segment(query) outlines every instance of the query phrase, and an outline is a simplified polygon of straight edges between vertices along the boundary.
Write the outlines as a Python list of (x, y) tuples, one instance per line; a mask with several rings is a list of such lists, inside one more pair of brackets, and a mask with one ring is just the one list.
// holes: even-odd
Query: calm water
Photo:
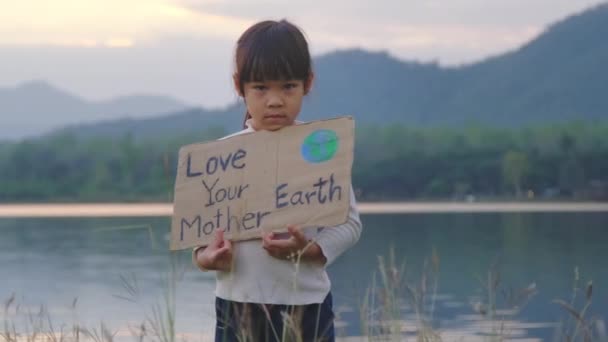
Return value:
[[(554, 213), (550, 214), (423, 214), (363, 216), (364, 232), (359, 244), (330, 267), (336, 310), (340, 318), (339, 333), (346, 336), (361, 335), (360, 312), (365, 291), (372, 287), (374, 275), (378, 269), (378, 255), (387, 256), (392, 246), (399, 264), (405, 262), (405, 281), (413, 288), (419, 287), (425, 267), (435, 249), (439, 257), (438, 285), (434, 305), (428, 297), (423, 308), (427, 312), (434, 306), (433, 324), (441, 332), (469, 335), (479, 334), (484, 324), (478, 312), (487, 296), (484, 283), (490, 271), (500, 275), (496, 297), (499, 310), (512, 308), (511, 302), (518, 302), (520, 309), (503, 318), (514, 324), (509, 331), (516, 338), (533, 337), (550, 341), (556, 329), (555, 324), (567, 316), (552, 300), (560, 298), (569, 301), (573, 293), (574, 269), (578, 267), (582, 288), (588, 280), (593, 280), (592, 304), (588, 316), (608, 320), (608, 213)], [(42, 303), (56, 324), (76, 322), (97, 327), (102, 320), (112, 329), (128, 334), (128, 326), (134, 327), (152, 314), (156, 304), (164, 304), (167, 277), (171, 269), (177, 270), (176, 312), (178, 332), (197, 335), (197, 341), (210, 339), (214, 319), (213, 306), (214, 274), (199, 272), (190, 264), (190, 252), (178, 252), (173, 268), (167, 251), (169, 219), (4, 219), (0, 220), (0, 298), (4, 301), (15, 293), (20, 312), (37, 312)], [(409, 323), (413, 316), (411, 301), (405, 301), (401, 317)], [(0, 311), (0, 318), (18, 321), (24, 317)], [(520, 289), (536, 288), (536, 293), (526, 301)], [(125, 286), (125, 277), (130, 284), (136, 284), (137, 290), (130, 295)], [(432, 292), (432, 277), (427, 277), (428, 289)], [(410, 298), (404, 289), (399, 295), (405, 299)]]

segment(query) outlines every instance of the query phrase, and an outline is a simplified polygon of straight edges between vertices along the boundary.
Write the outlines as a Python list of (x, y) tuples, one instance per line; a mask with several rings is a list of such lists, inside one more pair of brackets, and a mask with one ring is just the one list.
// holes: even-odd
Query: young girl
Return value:
[[(352, 189), (347, 223), (336, 227), (299, 229), (295, 226), (288, 226), (288, 233), (280, 234), (270, 233), (257, 240), (232, 242), (223, 238), (223, 230), (216, 231), (215, 241), (205, 248), (194, 248), (193, 261), (201, 270), (216, 270), (216, 341), (334, 341), (334, 329), (330, 281), (325, 269), (339, 256), (357, 242), (361, 233), (361, 225)], [(233, 76), (235, 89), (244, 100), (247, 110), (243, 130), (233, 135), (262, 130), (276, 131), (286, 126), (297, 124), (296, 119), (300, 112), (303, 98), (310, 90), (314, 79), (308, 45), (301, 31), (287, 20), (259, 22), (244, 32), (237, 42), (236, 53), (236, 70)]]

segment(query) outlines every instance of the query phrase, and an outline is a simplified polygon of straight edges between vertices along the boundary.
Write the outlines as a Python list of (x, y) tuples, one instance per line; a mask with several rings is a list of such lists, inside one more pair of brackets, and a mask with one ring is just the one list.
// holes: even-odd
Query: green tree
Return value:
[(515, 191), (516, 197), (521, 197), (522, 183), (529, 170), (529, 163), (526, 154), (518, 151), (509, 150), (504, 155), (502, 161), (502, 165), (503, 179), (506, 185), (514, 187)]
[(584, 170), (581, 164), (575, 157), (570, 157), (561, 163), (559, 170), (559, 186), (562, 193), (573, 197), (576, 196), (577, 190), (581, 190), (584, 186), (585, 180)]

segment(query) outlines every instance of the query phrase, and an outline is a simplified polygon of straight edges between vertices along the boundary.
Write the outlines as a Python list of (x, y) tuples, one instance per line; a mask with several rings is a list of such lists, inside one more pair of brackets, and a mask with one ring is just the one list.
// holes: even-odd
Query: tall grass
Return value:
[[(372, 284), (367, 290), (360, 307), (360, 315), (362, 334), (370, 339), (378, 339), (394, 341), (402, 341), (406, 337), (404, 333), (414, 326), (418, 341), (440, 341), (439, 335), (434, 331), (432, 324), (438, 285), (439, 257), (434, 251), (429, 265), (426, 261), (419, 281), (408, 281), (406, 277), (407, 265), (405, 261), (398, 263), (393, 249), (391, 247), (387, 261), (384, 256), (378, 256), (378, 269), (372, 276)], [(405, 313), (408, 308), (414, 312), (414, 320), (409, 322)], [(426, 304), (430, 300), (430, 307)]]
[[(72, 324), (63, 324), (58, 327), (55, 326), (47, 309), (44, 305), (40, 305), (36, 311), (29, 309), (24, 309), (19, 301), (18, 302), (14, 293), (4, 302), (3, 309), (3, 329), (0, 333), (0, 339), (9, 342), (36, 342), (40, 341), (51, 342), (56, 342), (79, 341), (82, 335), (88, 336), (96, 342), (111, 341), (114, 335), (108, 331), (102, 322), (100, 331), (92, 329), (86, 329), (81, 326), (75, 317)], [(76, 298), (72, 301), (71, 310), (75, 312), (78, 299)]]
[[(430, 258), (423, 263), (422, 271), (417, 273), (403, 260), (398, 260), (392, 247), (386, 256), (378, 256), (377, 268), (371, 276), (370, 283), (364, 296), (359, 299), (361, 338), (368, 341), (408, 341), (425, 342), (452, 341), (451, 336), (446, 336), (438, 324), (435, 312), (439, 286), (440, 260), (437, 251), (432, 251)], [(13, 342), (77, 342), (81, 341), (114, 342), (118, 334), (102, 321), (93, 327), (87, 327), (80, 323), (78, 315), (73, 315), (73, 322), (55, 326), (47, 309), (42, 305), (32, 312), (21, 306), (15, 294), (4, 301), (2, 329), (0, 333), (0, 341)], [(506, 322), (520, 311), (533, 297), (537, 290), (534, 283), (522, 288), (507, 287), (501, 276), (499, 263), (493, 263), (479, 281), (483, 295), (470, 306), (489, 330), (482, 332), (482, 340), (490, 342), (508, 341), (514, 338)], [(554, 341), (567, 342), (608, 342), (604, 322), (592, 314), (593, 284), (590, 280), (583, 288), (578, 284), (582, 281), (576, 269), (572, 296), (568, 301), (556, 298), (553, 302), (557, 309), (562, 310), (566, 316), (555, 335)], [(129, 327), (129, 335), (137, 342), (181, 342), (190, 340), (184, 337), (180, 339), (176, 328), (176, 301), (177, 285), (184, 270), (177, 264), (177, 259), (173, 254), (168, 271), (164, 279), (164, 292), (160, 300), (147, 309), (147, 313), (139, 325)], [(283, 330), (273, 330), (272, 335), (278, 340), (299, 342), (301, 329), (297, 310), (285, 312)], [(141, 289), (134, 274), (120, 276), (125, 294), (117, 297), (138, 305), (143, 305)], [(255, 341), (248, 330), (244, 328), (239, 335), (239, 341)], [(78, 298), (71, 303), (70, 309), (76, 314)], [(296, 260), (295, 276), (297, 276), (297, 263), (301, 262), (301, 254)]]
[(574, 271), (574, 279), (572, 296), (569, 303), (562, 299), (556, 299), (552, 302), (562, 308), (567, 315), (567, 319), (562, 321), (556, 337), (556, 341), (563, 341), (567, 342), (576, 341), (582, 341), (586, 342), (597, 341), (608, 341), (608, 336), (604, 321), (596, 317), (590, 316), (589, 313), (591, 307), (593, 294), (593, 283), (590, 279), (583, 290), (579, 287), (581, 281), (578, 266)]

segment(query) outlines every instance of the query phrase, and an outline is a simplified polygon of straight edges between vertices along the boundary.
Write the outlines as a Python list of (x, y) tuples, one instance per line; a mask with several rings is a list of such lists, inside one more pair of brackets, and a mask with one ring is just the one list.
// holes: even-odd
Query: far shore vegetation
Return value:
[[(353, 184), (359, 201), (466, 200), (549, 200), (553, 201), (586, 200), (608, 200), (608, 123), (570, 122), (529, 127), (503, 128), (474, 125), (463, 127), (413, 127), (400, 124), (357, 127)], [(173, 185), (179, 148), (185, 144), (214, 140), (228, 133), (222, 127), (208, 127), (201, 130), (199, 135), (137, 139), (128, 134), (120, 137), (79, 137), (69, 134), (52, 135), (42, 138), (0, 143), (0, 202), (138, 202), (171, 201)]]

